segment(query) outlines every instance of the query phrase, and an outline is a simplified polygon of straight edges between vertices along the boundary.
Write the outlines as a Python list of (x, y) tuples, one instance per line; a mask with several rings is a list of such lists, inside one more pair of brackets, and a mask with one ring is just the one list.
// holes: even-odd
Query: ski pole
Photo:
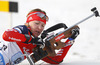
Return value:
[(27, 59), (30, 64), (31, 65), (35, 65), (34, 60), (33, 62), (29, 55), (27, 51), (25, 51), (25, 47), (23, 48), (24, 50), (24, 57), (25, 55)]

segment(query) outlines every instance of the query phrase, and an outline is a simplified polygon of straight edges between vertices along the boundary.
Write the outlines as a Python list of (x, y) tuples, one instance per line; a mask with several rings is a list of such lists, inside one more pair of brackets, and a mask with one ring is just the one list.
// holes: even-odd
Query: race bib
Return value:
[(24, 60), (24, 58), (23, 54), (19, 51), (18, 53), (14, 54), (11, 58), (12, 65), (13, 64), (17, 64)]

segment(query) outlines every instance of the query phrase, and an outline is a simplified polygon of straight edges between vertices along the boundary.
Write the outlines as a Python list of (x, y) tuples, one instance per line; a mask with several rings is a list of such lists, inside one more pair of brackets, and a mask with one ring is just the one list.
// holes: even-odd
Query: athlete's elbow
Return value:
[(7, 41), (7, 39), (8, 37), (6, 32), (4, 32), (2, 36), (3, 40)]

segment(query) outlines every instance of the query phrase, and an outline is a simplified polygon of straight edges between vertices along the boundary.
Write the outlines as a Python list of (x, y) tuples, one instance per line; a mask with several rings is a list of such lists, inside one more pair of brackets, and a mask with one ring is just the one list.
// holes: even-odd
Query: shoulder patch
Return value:
[(28, 34), (28, 30), (29, 31), (27, 27), (24, 25), (20, 25), (13, 28), (14, 29), (18, 31), (18, 32), (24, 34)]

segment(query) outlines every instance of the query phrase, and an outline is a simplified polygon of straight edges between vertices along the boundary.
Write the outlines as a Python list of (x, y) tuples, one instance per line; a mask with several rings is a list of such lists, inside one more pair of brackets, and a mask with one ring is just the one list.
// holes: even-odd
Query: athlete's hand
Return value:
[(79, 30), (81, 29), (78, 28), (74, 28), (76, 29), (72, 29), (71, 33), (72, 31), (72, 36), (69, 38), (76, 39), (76, 37), (80, 34)]
[(40, 38), (31, 36), (27, 34), (25, 34), (26, 40), (24, 43), (28, 43), (26, 44), (30, 43), (38, 45), (43, 45), (43, 40)]

